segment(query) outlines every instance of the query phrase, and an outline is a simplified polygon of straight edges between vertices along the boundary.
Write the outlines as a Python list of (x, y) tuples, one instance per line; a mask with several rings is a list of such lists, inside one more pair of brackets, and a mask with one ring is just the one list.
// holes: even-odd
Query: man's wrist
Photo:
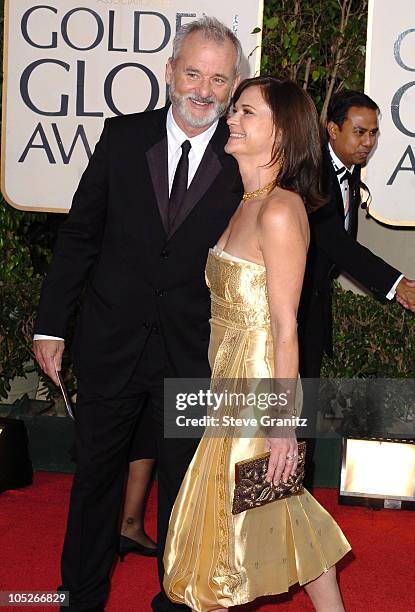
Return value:
[(397, 279), (386, 296), (386, 299), (390, 300), (394, 299), (394, 298), (396, 294), (396, 289), (401, 280), (404, 278), (404, 274), (401, 274)]
[(65, 342), (63, 338), (49, 335), (39, 334), (34, 334), (33, 340), (35, 341), (38, 340), (56, 340)]

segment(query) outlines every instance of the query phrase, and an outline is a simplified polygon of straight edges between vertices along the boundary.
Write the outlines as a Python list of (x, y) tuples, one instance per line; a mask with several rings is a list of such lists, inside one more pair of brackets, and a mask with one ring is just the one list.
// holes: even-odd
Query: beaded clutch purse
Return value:
[(298, 461), (296, 471), (293, 475), (289, 477), (286, 483), (282, 481), (277, 485), (270, 483), (265, 480), (268, 468), (268, 464), (270, 452), (264, 453), (243, 461), (235, 463), (235, 485), (232, 509), (232, 514), (237, 514), (241, 512), (267, 504), (280, 499), (303, 493), (304, 489), (303, 484), (306, 447), (306, 443), (303, 441), (298, 443)]

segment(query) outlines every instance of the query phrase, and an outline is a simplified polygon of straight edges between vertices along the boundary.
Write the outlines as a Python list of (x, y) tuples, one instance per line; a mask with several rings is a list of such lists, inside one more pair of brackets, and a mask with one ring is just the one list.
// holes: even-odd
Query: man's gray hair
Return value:
[(209, 39), (221, 44), (228, 40), (233, 44), (237, 55), (235, 66), (235, 74), (239, 73), (242, 56), (242, 48), (238, 39), (232, 31), (215, 17), (203, 16), (203, 17), (183, 25), (178, 31), (173, 41), (173, 45), (172, 58), (173, 62), (178, 57), (184, 41), (189, 35), (194, 33), (199, 32)]

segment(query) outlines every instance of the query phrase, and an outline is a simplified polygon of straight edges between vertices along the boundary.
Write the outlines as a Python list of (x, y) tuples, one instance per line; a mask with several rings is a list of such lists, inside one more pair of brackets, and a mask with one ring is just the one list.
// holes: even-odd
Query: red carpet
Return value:
[[(339, 567), (340, 582), (347, 612), (415, 612), (415, 512), (383, 510), (373, 511), (362, 508), (337, 506), (336, 491), (331, 489), (316, 490), (316, 497), (337, 520), (355, 551)], [(71, 476), (66, 474), (36, 473), (33, 486), (17, 491), (6, 492), (0, 495), (0, 590), (54, 590), (59, 582), (59, 558), (64, 532)], [(150, 610), (150, 601), (157, 589), (156, 560), (129, 555), (123, 563), (118, 563), (113, 577), (111, 597), (107, 608), (108, 612), (146, 612)], [(263, 612), (301, 612), (313, 609), (303, 591), (298, 588), (285, 596), (237, 609), (246, 612), (256, 610)], [(148, 533), (155, 537), (155, 490), (153, 490), (148, 505)], [(51, 610), (43, 607), (25, 607), (24, 610)]]

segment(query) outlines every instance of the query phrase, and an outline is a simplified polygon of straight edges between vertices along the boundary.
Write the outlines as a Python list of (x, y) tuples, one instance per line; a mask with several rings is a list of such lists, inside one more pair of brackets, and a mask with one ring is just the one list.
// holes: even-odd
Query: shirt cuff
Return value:
[(386, 296), (386, 299), (390, 300), (394, 299), (396, 292), (396, 288), (400, 281), (404, 278), (404, 274), (401, 274), (395, 282)]
[(59, 340), (64, 341), (64, 339), (60, 337), (53, 336), (40, 334), (34, 334), (33, 340)]

